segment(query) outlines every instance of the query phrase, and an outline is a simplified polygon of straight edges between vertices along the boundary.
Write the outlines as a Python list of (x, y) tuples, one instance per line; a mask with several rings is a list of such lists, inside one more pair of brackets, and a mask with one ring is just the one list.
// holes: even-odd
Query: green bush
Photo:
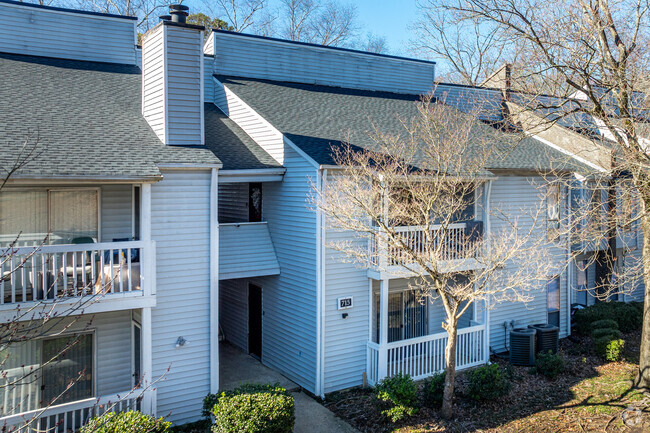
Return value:
[(497, 398), (508, 393), (511, 386), (509, 378), (506, 371), (497, 364), (493, 364), (480, 367), (472, 371), (468, 372), (469, 385), (467, 390), (469, 397), (477, 401), (490, 400)]
[(575, 312), (574, 319), (578, 332), (588, 334), (591, 330), (594, 322), (605, 320), (614, 320), (618, 325), (618, 329), (622, 332), (629, 332), (637, 330), (641, 328), (643, 317), (643, 311), (636, 306), (630, 303), (616, 302), (601, 302)]
[(612, 362), (620, 361), (625, 343), (622, 339), (609, 336), (604, 336), (594, 340), (594, 348), (597, 355), (606, 360)]
[(608, 328), (600, 328), (598, 329), (594, 329), (592, 332), (592, 336), (595, 340), (596, 339), (606, 336), (611, 336), (613, 340), (613, 338), (619, 338), (621, 337), (621, 333), (618, 329)]
[(553, 379), (565, 370), (565, 363), (563, 357), (559, 353), (553, 354), (551, 350), (547, 352), (541, 352), (537, 354), (535, 362), (535, 368), (537, 373), (541, 374), (550, 379)]
[(614, 329), (618, 330), (619, 328), (618, 324), (619, 323), (614, 320), (608, 319), (605, 319), (601, 320), (597, 320), (591, 323), (591, 326), (592, 332), (597, 329)]
[(409, 375), (399, 374), (382, 380), (375, 388), (375, 394), (383, 407), (388, 406), (380, 412), (389, 418), (394, 422), (396, 422), (405, 418), (411, 416), (417, 412), (416, 403), (417, 405), (417, 386)]
[(253, 394), (258, 393), (278, 393), (290, 396), (290, 393), (284, 388), (280, 387), (279, 383), (271, 384), (247, 383), (249, 384), (244, 384), (233, 390), (224, 392), (219, 394), (209, 394), (203, 399), (202, 417), (209, 419), (213, 414), (213, 408), (218, 402), (221, 396), (225, 394), (228, 396), (232, 396), (244, 393), (249, 393)]
[(162, 417), (157, 419), (151, 416), (135, 411), (130, 411), (120, 413), (108, 412), (100, 416), (90, 419), (88, 423), (81, 428), (80, 433), (166, 433), (171, 431), (171, 422), (165, 422)]
[[(287, 390), (276, 385), (264, 384), (246, 384), (232, 391), (222, 393), (216, 397), (216, 402), (212, 410), (215, 420), (211, 431), (215, 433), (292, 433), (295, 421), (294, 410), (294, 399)], [(204, 400), (204, 404), (213, 397), (209, 396)]]
[(443, 371), (442, 373), (436, 374), (429, 378), (425, 379), (423, 387), (423, 397), (425, 405), (429, 407), (437, 407), (441, 406), (443, 399), (444, 387), (446, 375)]

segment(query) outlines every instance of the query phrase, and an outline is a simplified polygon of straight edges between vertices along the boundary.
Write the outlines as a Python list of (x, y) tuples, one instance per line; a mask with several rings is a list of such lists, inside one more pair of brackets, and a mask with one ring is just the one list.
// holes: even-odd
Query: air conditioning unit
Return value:
[(531, 366), (535, 364), (536, 342), (536, 330), (532, 328), (515, 328), (510, 331), (510, 362), (515, 365)]
[(546, 324), (535, 324), (528, 327), (531, 329), (535, 329), (537, 332), (537, 352), (546, 352), (550, 351), (553, 353), (557, 353), (559, 346), (559, 329), (557, 326)]

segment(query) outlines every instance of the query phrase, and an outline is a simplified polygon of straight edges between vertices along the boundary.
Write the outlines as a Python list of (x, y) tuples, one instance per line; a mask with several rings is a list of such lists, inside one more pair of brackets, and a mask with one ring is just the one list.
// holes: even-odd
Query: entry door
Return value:
[(261, 359), (262, 351), (262, 288), (253, 284), (249, 284), (248, 307), (249, 307), (248, 318), (248, 343), (249, 353)]

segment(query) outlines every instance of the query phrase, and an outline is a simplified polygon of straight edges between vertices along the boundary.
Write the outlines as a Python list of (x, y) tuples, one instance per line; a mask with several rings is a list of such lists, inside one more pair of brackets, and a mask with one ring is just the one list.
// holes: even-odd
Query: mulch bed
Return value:
[(369, 433), (382, 432), (528, 432), (650, 432), (650, 395), (631, 389), (633, 379), (637, 368), (640, 333), (634, 333), (623, 336), (627, 343), (625, 361), (607, 364), (594, 355), (590, 337), (579, 337), (576, 342), (565, 339), (561, 341), (560, 350), (566, 361), (566, 371), (552, 381), (531, 371), (529, 367), (511, 366), (506, 360), (494, 357), (491, 362), (496, 362), (511, 370), (512, 388), (508, 395), (493, 401), (477, 403), (469, 399), (465, 394), (467, 382), (462, 373), (457, 376), (456, 397), (454, 407), (455, 418), (450, 421), (442, 420), (436, 409), (421, 407), (418, 413), (407, 420), (395, 424), (379, 413), (372, 390), (357, 388), (328, 395), (323, 404), (360, 431)]

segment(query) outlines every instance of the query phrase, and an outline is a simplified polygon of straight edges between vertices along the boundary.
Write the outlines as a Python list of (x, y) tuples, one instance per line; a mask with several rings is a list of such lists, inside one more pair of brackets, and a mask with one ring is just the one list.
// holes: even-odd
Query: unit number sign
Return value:
[(338, 298), (338, 310), (353, 308), (353, 297), (344, 297), (342, 298)]

